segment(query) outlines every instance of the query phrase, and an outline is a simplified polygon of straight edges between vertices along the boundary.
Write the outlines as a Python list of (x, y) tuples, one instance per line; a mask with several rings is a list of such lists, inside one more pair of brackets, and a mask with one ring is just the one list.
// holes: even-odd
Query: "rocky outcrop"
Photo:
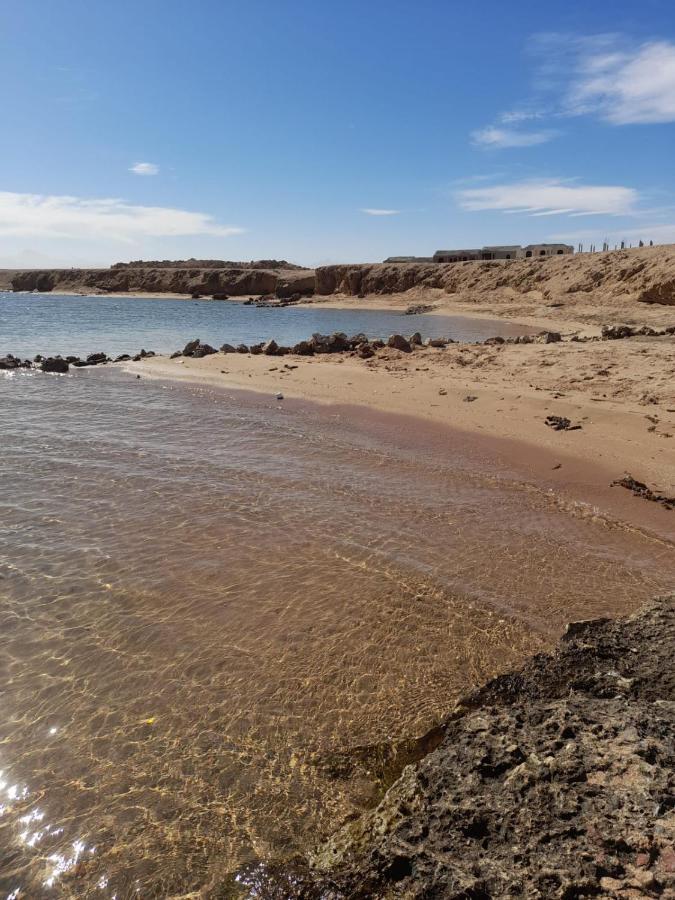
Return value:
[(673, 896), (675, 889), (675, 816), (673, 812), (675, 747), (675, 597), (660, 599), (628, 619), (579, 622), (569, 626), (556, 654), (536, 656), (519, 671), (496, 678), (460, 702), (429, 743), (432, 750), (418, 763), (406, 767), (377, 807), (357, 822), (348, 825), (308, 858), (278, 868), (254, 867), (236, 877), (246, 896), (342, 900), (361, 898), (530, 898), (549, 900), (589, 897), (628, 898)]
[(247, 267), (191, 268), (164, 266), (153, 268), (149, 266), (120, 266), (108, 269), (65, 269), (16, 271), (7, 269), (0, 273), (0, 288), (14, 291), (116, 293), (174, 293), (205, 297), (274, 294), (278, 288), (289, 295), (313, 293), (314, 275), (303, 270), (268, 269)]

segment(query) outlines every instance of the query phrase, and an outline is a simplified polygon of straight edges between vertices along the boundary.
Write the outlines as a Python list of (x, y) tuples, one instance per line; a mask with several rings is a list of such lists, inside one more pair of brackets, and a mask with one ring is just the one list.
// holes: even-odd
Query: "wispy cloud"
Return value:
[(491, 126), (471, 133), (472, 142), (477, 146), (495, 149), (525, 147), (543, 144), (551, 140), (556, 136), (556, 132), (552, 130), (536, 131), (526, 131), (496, 126)]
[(137, 162), (130, 167), (129, 171), (137, 175), (146, 176), (153, 176), (159, 174), (159, 165), (149, 162)]
[(472, 133), (471, 138), (475, 146), (495, 149), (537, 146), (555, 138), (561, 132), (551, 129), (526, 130), (522, 128), (523, 123), (548, 120), (557, 124), (572, 117), (592, 116), (614, 126), (675, 122), (675, 41), (655, 40), (638, 44), (621, 34), (605, 33), (582, 35), (550, 32), (531, 36), (528, 43), (528, 51), (534, 62), (532, 95), (513, 109), (498, 116), (495, 123)]
[(497, 210), (506, 213), (522, 213), (534, 216), (564, 215), (577, 216), (602, 214), (609, 215), (624, 215), (632, 213), (639, 198), (635, 189), (621, 186), (600, 186), (571, 184), (560, 179), (544, 179), (516, 182), (460, 191), (457, 196), (458, 202), (463, 209), (470, 211)]
[(373, 216), (391, 216), (400, 214), (400, 210), (392, 209), (366, 208), (362, 208), (360, 211), (368, 215)]
[(148, 237), (165, 237), (199, 235), (226, 237), (242, 233), (245, 229), (220, 224), (207, 214), (166, 207), (154, 207), (131, 205), (119, 199), (87, 199), (69, 196), (57, 196), (4, 192), (0, 192), (0, 237), (40, 237), (129, 242)]
[(613, 125), (663, 123), (675, 121), (675, 44), (667, 41), (654, 41), (626, 51), (604, 46), (599, 51), (582, 53), (577, 72), (566, 97), (567, 112), (575, 115), (596, 114)]

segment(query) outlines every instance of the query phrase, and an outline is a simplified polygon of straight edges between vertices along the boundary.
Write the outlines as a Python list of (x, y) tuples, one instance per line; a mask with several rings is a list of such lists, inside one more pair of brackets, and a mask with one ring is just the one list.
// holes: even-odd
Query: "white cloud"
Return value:
[(151, 207), (132, 205), (118, 199), (86, 199), (69, 196), (56, 196), (0, 192), (0, 237), (50, 238), (131, 242), (150, 237), (168, 237), (198, 235), (225, 237), (243, 233), (241, 228), (221, 225), (207, 214), (165, 207)]
[(400, 210), (390, 209), (368, 208), (362, 208), (361, 212), (371, 216), (391, 216), (400, 214)]
[(577, 75), (570, 88), (567, 100), (567, 110), (574, 115), (595, 113), (614, 125), (675, 122), (675, 44), (663, 40), (644, 44), (630, 51), (612, 50), (604, 47), (599, 52), (582, 54)]
[(635, 189), (619, 186), (586, 186), (565, 182), (560, 179), (548, 179), (516, 182), (460, 191), (457, 196), (461, 207), (470, 211), (499, 210), (505, 213), (521, 213), (537, 216), (559, 215), (564, 214), (575, 216), (600, 214), (619, 215), (632, 213), (639, 197)]
[(555, 135), (555, 131), (538, 131), (530, 132), (509, 128), (504, 128), (496, 126), (491, 126), (471, 133), (472, 141), (475, 145), (488, 148), (509, 148), (535, 146), (550, 141)]
[(130, 167), (129, 171), (135, 174), (143, 176), (153, 176), (159, 174), (159, 166), (156, 164), (148, 162), (138, 162)]

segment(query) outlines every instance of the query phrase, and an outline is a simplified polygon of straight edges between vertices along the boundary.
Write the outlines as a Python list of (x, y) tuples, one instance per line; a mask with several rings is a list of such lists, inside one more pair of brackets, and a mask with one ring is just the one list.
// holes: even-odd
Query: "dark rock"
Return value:
[(258, 355), (262, 354), (264, 345), (261, 343), (254, 345), (250, 345), (249, 352), (254, 355)]
[(420, 332), (415, 332), (409, 339), (409, 343), (414, 346), (422, 346), (423, 344), (422, 337)]
[(635, 479), (630, 474), (626, 474), (623, 478), (613, 481), (611, 486), (621, 486), (631, 491), (634, 495), (661, 505), (665, 508), (671, 510), (675, 509), (675, 497), (669, 497), (651, 490), (646, 484)]
[(194, 339), (186, 344), (182, 352), (186, 356), (190, 356), (197, 348), (200, 344), (200, 339)]
[(505, 343), (505, 339), (500, 336), (495, 336), (485, 340), (483, 343), (486, 345), (502, 345)]
[(568, 418), (555, 415), (548, 415), (545, 420), (545, 424), (557, 431), (566, 430), (581, 430), (582, 426), (578, 424), (574, 426)]
[(237, 346), (236, 351), (238, 353), (248, 353), (250, 352), (249, 347), (245, 344), (241, 343)]
[(9, 353), (6, 357), (0, 358), (0, 369), (5, 370), (12, 370), (21, 367), (21, 361), (17, 358), (10, 354)]
[(319, 333), (313, 334), (310, 343), (315, 353), (329, 353), (344, 352), (351, 349), (349, 339), (346, 334), (337, 332), (330, 335), (323, 335)]
[(560, 342), (563, 338), (559, 332), (547, 331), (541, 331), (534, 339), (536, 343), (543, 343), (547, 344)]
[(107, 363), (109, 360), (106, 354), (102, 352), (90, 354), (86, 358), (86, 366), (93, 366)]
[(453, 341), (445, 338), (430, 338), (426, 340), (426, 344), (428, 347), (439, 348), (443, 348)]
[(43, 360), (40, 364), (40, 371), (54, 373), (67, 373), (69, 370), (69, 363), (60, 357), (51, 357)]
[(404, 315), (419, 315), (431, 311), (435, 308), (434, 305), (426, 304), (418, 304), (409, 306), (405, 311)]
[(631, 326), (625, 325), (603, 325), (601, 329), (601, 336), (602, 340), (615, 340), (627, 338), (632, 336), (635, 334), (635, 330)]
[[(122, 354), (117, 357), (116, 357), (114, 361), (116, 362), (125, 361), (129, 361), (131, 358), (129, 354)], [(180, 355), (180, 353), (176, 354), (173, 355)]]
[(201, 293), (197, 292), (192, 292), (191, 294), (191, 298), (195, 300), (201, 299)]
[(220, 351), (223, 353), (233, 353), (237, 352), (235, 347), (233, 345), (226, 343), (225, 343), (220, 347)]
[(354, 335), (347, 340), (351, 349), (356, 349), (360, 346), (369, 342), (367, 335), (363, 333), (359, 333)]
[(279, 348), (276, 342), (272, 339), (264, 343), (262, 350), (263, 354), (272, 356), (276, 354)]
[(229, 299), (229, 295), (227, 293), (221, 292), (217, 292), (212, 294), (212, 299), (214, 300), (223, 301)]
[(387, 343), (388, 347), (407, 353), (411, 352), (412, 348), (410, 343), (406, 338), (399, 334), (394, 334), (389, 337)]
[(307, 356), (314, 354), (314, 348), (310, 341), (301, 341), (292, 347), (292, 354)]
[(360, 344), (357, 350), (357, 355), (362, 359), (367, 359), (372, 357), (375, 355), (375, 351), (370, 343)]
[[(673, 887), (672, 776), (675, 765), (675, 669), (675, 597), (660, 599), (627, 619), (588, 621), (568, 630), (555, 653), (535, 656), (519, 670), (496, 678), (463, 699), (449, 716), (420, 743), (421, 758), (406, 766), (376, 808), (348, 824), (306, 858), (278, 866), (255, 866), (237, 874), (236, 883), (261, 900), (280, 897), (310, 900), (383, 900), (387, 898), (469, 900), (511, 898), (566, 900), (589, 897), (671, 897)], [(641, 867), (639, 885), (650, 887), (635, 891), (636, 861)]]
[(196, 339), (187, 343), (182, 353), (185, 357), (199, 358), (217, 353), (216, 349), (206, 343), (202, 343), (199, 339)]
[(170, 359), (174, 359), (183, 356), (183, 353), (180, 351), (175, 351), (170, 355)]
[(217, 352), (215, 348), (207, 344), (200, 343), (198, 347), (192, 352), (191, 356), (194, 358), (202, 358), (209, 355), (215, 354)]

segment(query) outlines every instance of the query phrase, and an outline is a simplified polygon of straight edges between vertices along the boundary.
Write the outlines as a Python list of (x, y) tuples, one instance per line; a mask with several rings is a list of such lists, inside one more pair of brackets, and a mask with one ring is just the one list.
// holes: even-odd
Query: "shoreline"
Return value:
[[(607, 353), (607, 342), (586, 344), (521, 345), (498, 348), (475, 345), (452, 345), (446, 350), (430, 349), (409, 354), (389, 351), (376, 360), (364, 361), (344, 356), (281, 357), (216, 354), (197, 359), (158, 356), (122, 365), (130, 373), (207, 388), (238, 392), (291, 409), (313, 408), (356, 425), (389, 427), (391, 434), (413, 435), (421, 452), (450, 435), (464, 447), (518, 473), (525, 483), (535, 483), (575, 508), (577, 514), (605, 516), (654, 533), (669, 541), (675, 540), (675, 518), (670, 510), (637, 498), (621, 487), (609, 486), (627, 473), (669, 496), (675, 495), (675, 437), (665, 437), (675, 432), (675, 395), (667, 426), (660, 431), (645, 418), (651, 411), (639, 404), (544, 389), (527, 381), (533, 367), (527, 368), (525, 378), (500, 380), (499, 355), (505, 351), (534, 354), (534, 368), (548, 354), (597, 348)], [(488, 353), (490, 361), (475, 372), (467, 365), (457, 374), (451, 358), (470, 353), (480, 358)], [(547, 414), (565, 416), (582, 426), (580, 430), (556, 431), (544, 424)], [(486, 377), (482, 370), (489, 365), (497, 370)], [(610, 342), (615, 350), (623, 342)]]

